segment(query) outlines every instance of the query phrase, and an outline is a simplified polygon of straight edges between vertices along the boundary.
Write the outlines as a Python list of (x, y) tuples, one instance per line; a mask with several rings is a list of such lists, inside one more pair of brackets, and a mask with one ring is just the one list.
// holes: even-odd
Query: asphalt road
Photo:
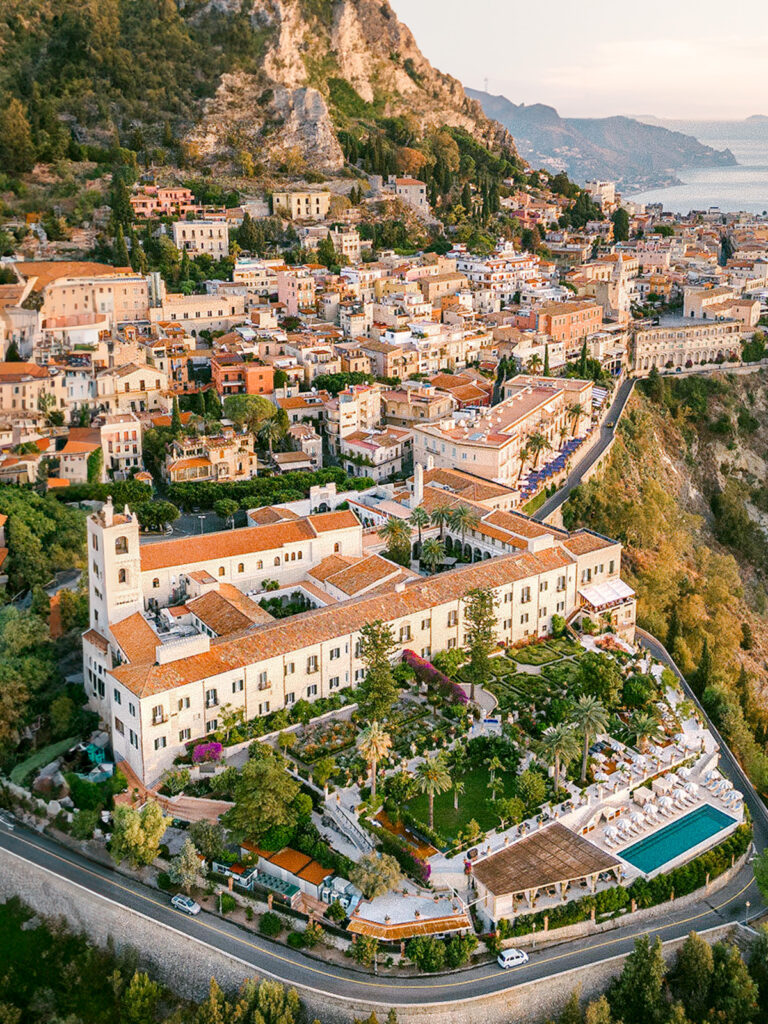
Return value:
[[(651, 926), (632, 923), (608, 933), (565, 943), (540, 951), (532, 951), (529, 965), (504, 971), (491, 964), (448, 975), (413, 978), (375, 976), (314, 959), (271, 942), (204, 911), (194, 919), (174, 910), (164, 895), (58, 845), (54, 841), (18, 825), (10, 830), (0, 817), (0, 845), (11, 852), (120, 905), (177, 930), (207, 946), (214, 947), (252, 966), (255, 974), (276, 978), (285, 983), (319, 991), (331, 999), (360, 999), (387, 1007), (459, 1001), (501, 991), (529, 981), (537, 980), (630, 952), (638, 935), (659, 936), (665, 941), (686, 935), (692, 928), (699, 931), (744, 919), (746, 899), (757, 909), (760, 904), (759, 895), (748, 864), (726, 887), (693, 908), (676, 908), (673, 902)], [(765, 840), (765, 828), (760, 829), (760, 841)]]
[[(567, 501), (572, 490), (581, 483), (583, 476), (604, 452), (610, 443), (617, 425), (636, 382), (636, 378), (627, 378), (620, 385), (602, 425), (599, 442), (575, 465), (558, 491), (547, 499), (544, 503), (531, 517), (541, 523)], [(609, 422), (615, 425), (608, 428)]]

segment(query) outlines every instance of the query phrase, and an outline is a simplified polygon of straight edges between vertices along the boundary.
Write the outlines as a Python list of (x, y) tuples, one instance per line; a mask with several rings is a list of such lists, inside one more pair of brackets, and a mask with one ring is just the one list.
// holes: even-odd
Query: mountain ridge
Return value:
[(487, 115), (496, 119), (514, 135), (519, 154), (534, 166), (543, 166), (556, 171), (564, 170), (576, 180), (582, 182), (591, 178), (607, 178), (626, 188), (657, 186), (676, 182), (675, 169), (688, 166), (728, 166), (737, 163), (730, 150), (716, 150), (685, 134), (623, 116), (604, 118), (562, 118), (555, 108), (543, 104), (517, 105), (506, 98), (467, 88), (467, 95), (481, 103)]

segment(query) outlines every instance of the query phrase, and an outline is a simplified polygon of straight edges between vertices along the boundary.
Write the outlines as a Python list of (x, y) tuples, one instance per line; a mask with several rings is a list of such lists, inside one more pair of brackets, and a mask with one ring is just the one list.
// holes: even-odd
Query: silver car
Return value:
[(176, 910), (193, 916), (199, 914), (201, 910), (201, 906), (187, 895), (177, 894), (171, 898), (171, 904)]

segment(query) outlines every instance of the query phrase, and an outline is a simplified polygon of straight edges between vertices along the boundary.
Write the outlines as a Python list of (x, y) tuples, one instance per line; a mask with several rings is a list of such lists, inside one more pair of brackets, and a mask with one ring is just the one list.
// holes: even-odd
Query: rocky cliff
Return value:
[[(479, 103), (469, 99), (459, 81), (434, 69), (421, 53), (410, 30), (398, 20), (388, 3), (381, 0), (252, 0), (246, 29), (263, 41), (263, 58), (258, 69), (229, 71), (223, 74), (215, 95), (205, 102), (201, 121), (186, 137), (196, 157), (212, 160), (224, 153), (250, 152), (255, 160), (291, 167), (300, 163), (321, 171), (338, 171), (345, 161), (335, 133), (341, 122), (356, 114), (369, 120), (413, 113), (424, 126), (443, 125), (464, 128), (485, 145), (512, 147), (514, 142), (504, 128), (486, 117)], [(240, 5), (239, 0), (214, 0), (197, 16), (229, 18)]]

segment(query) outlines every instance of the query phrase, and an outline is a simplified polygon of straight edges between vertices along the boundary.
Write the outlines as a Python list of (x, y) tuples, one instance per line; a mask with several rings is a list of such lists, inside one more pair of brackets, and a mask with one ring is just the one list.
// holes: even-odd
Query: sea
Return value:
[(653, 122), (695, 137), (702, 143), (719, 150), (730, 149), (737, 161), (737, 165), (711, 168), (684, 168), (676, 170), (675, 175), (683, 183), (624, 196), (638, 203), (662, 203), (667, 211), (680, 214), (717, 207), (724, 213), (743, 211), (758, 214), (768, 213), (768, 118), (761, 117), (739, 122), (678, 122), (653, 120)]

